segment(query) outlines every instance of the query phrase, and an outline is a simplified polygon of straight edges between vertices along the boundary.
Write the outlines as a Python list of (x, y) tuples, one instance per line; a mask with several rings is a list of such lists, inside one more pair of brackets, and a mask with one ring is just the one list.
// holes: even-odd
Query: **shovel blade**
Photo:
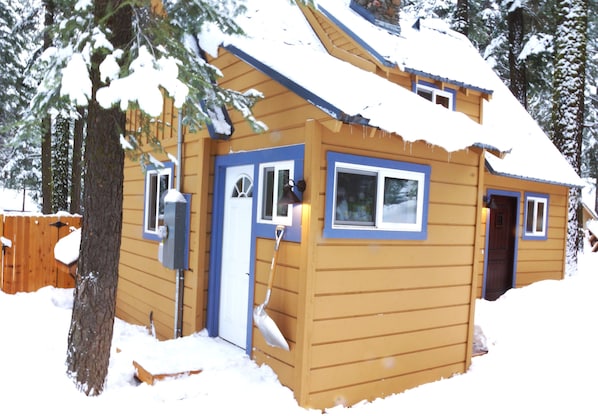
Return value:
[(262, 334), (267, 344), (273, 347), (277, 347), (289, 351), (289, 346), (287, 342), (276, 324), (268, 315), (265, 311), (263, 305), (259, 305), (254, 310), (254, 322)]

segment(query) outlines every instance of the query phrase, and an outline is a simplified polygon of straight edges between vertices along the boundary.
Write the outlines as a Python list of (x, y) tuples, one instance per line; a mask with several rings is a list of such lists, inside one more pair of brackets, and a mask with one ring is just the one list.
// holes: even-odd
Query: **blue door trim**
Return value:
[[(520, 192), (498, 190), (494, 189), (487, 189), (486, 194), (488, 198), (494, 195), (512, 197), (516, 199), (515, 222), (515, 227), (513, 265), (511, 287), (515, 287), (516, 283), (516, 277), (518, 250), (519, 232), (520, 202), (521, 196)], [(488, 251), (490, 223), (488, 215), (486, 221), (486, 231), (484, 251), (483, 281), (481, 298), (485, 298), (486, 292), (486, 282), (488, 262)]]
[[(210, 242), (206, 328), (210, 337), (215, 337), (219, 335), (220, 280), (221, 272), (224, 202), (225, 198), (226, 171), (229, 167), (254, 164), (254, 196), (252, 203), (252, 217), (250, 257), (249, 296), (247, 311), (247, 342), (245, 348), (246, 353), (250, 356), (252, 344), (253, 311), (255, 278), (255, 243), (257, 237), (269, 237), (274, 239), (274, 225), (257, 224), (256, 218), (257, 206), (257, 186), (259, 163), (281, 160), (295, 160), (295, 172), (296, 178), (302, 177), (303, 171), (304, 144), (291, 146), (221, 155), (215, 157), (212, 220), (212, 226)], [(299, 208), (298, 218), (293, 217), (293, 227), (289, 227), (284, 239), (290, 241), (300, 241), (301, 228)]]

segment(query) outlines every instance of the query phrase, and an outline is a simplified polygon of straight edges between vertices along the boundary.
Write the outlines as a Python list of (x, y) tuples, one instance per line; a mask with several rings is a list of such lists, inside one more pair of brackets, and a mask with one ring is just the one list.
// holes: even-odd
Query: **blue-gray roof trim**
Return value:
[(235, 46), (230, 44), (223, 47), (228, 51), (270, 77), (283, 85), (318, 108), (340, 121), (348, 123), (364, 125), (369, 125), (369, 120), (359, 115), (350, 115), (345, 113), (338, 108), (311, 91), (302, 86), (254, 57)]

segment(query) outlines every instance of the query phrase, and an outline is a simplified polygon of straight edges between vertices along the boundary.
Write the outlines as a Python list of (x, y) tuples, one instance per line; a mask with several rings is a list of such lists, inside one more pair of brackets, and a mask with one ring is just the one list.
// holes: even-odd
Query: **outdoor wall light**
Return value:
[(306, 188), (306, 183), (304, 180), (300, 180), (296, 183), (291, 179), (287, 184), (283, 186), (283, 190), (282, 195), (278, 201), (278, 205), (293, 204), (299, 203), (302, 201), (298, 197), (293, 191), (293, 187), (300, 191), (300, 192), (304, 192)]
[(484, 207), (491, 209), (497, 209), (498, 207), (493, 197), (491, 196), (483, 196), (483, 201)]

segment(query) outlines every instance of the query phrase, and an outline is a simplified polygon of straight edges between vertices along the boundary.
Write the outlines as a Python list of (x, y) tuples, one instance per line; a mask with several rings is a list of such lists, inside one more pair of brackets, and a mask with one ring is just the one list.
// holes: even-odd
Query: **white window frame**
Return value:
[[(524, 230), (524, 237), (528, 238), (543, 239), (547, 238), (548, 216), (548, 209), (549, 199), (547, 195), (533, 194), (525, 194), (525, 207)], [(538, 227), (540, 219), (539, 215), (541, 211), (542, 216), (541, 223), (541, 229), (538, 231)], [(531, 218), (531, 223), (532, 229), (528, 231), (528, 223)], [(543, 208), (540, 208), (540, 204), (543, 204)], [(530, 210), (530, 202), (532, 203)]]
[(447, 109), (452, 110), (454, 109), (454, 104), (453, 100), (454, 98), (452, 93), (429, 85), (420, 83), (417, 83), (415, 87), (415, 93), (419, 95), (418, 92), (423, 91), (428, 92), (432, 94), (432, 98), (431, 102), (435, 104), (442, 105), (436, 102), (437, 96), (443, 97), (448, 99), (448, 105)]
[[(160, 168), (148, 169), (145, 175), (144, 209), (143, 226), (143, 236), (149, 239), (160, 240), (159, 227), (163, 222), (163, 213), (160, 215), (160, 206), (161, 200), (165, 194), (173, 185), (173, 168), (171, 164), (166, 165)], [(167, 183), (167, 188), (160, 194), (160, 185), (163, 177), (166, 177)], [(152, 183), (152, 177), (156, 177), (155, 183)]]
[[(423, 222), (424, 202), (425, 173), (399, 169), (391, 169), (350, 163), (338, 162), (335, 164), (334, 185), (334, 194), (333, 198), (334, 204), (332, 226), (333, 229), (381, 230), (416, 232), (422, 231)], [(336, 205), (338, 188), (337, 183), (339, 173), (354, 173), (366, 176), (376, 176), (376, 192), (375, 205), (374, 224), (365, 224), (352, 223), (341, 221), (336, 218), (337, 214)], [(414, 222), (390, 222), (384, 220), (384, 187), (386, 178), (412, 180), (417, 182), (418, 190), (416, 201), (416, 213)]]
[[(259, 181), (257, 205), (257, 222), (264, 224), (274, 224), (279, 225), (292, 226), (293, 209), (292, 204), (288, 204), (285, 214), (279, 213), (279, 207), (277, 203), (281, 196), (283, 187), (287, 183), (281, 183), (279, 177), (281, 172), (288, 171), (288, 178), (294, 180), (294, 168), (295, 162), (292, 160), (285, 161), (281, 161), (262, 163), (259, 166)], [(273, 178), (273, 185), (269, 193), (267, 187), (267, 177), (266, 172), (271, 171), (274, 173)], [(271, 209), (272, 214), (270, 218), (265, 217), (264, 209)], [(270, 203), (267, 201), (271, 201), (272, 207), (265, 205)]]

